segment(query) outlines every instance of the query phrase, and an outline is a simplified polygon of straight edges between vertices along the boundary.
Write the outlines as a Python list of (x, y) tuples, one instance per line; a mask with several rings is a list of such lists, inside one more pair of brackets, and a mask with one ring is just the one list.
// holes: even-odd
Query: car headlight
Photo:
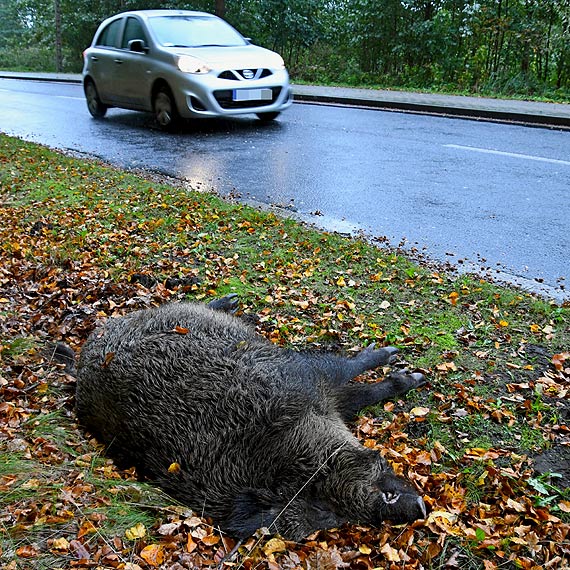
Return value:
[(205, 74), (211, 72), (211, 68), (202, 60), (193, 56), (187, 55), (180, 55), (177, 63), (179, 70), (185, 73), (201, 74)]
[(283, 59), (280, 55), (276, 54), (275, 55), (274, 65), (276, 69), (285, 69), (285, 64)]

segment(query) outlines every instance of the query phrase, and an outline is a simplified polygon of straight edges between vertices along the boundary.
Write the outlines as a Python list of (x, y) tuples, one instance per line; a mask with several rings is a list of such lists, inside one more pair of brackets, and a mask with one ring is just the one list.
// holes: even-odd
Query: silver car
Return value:
[(165, 129), (173, 128), (181, 118), (194, 118), (254, 113), (262, 120), (274, 120), (282, 110), (292, 105), (292, 98), (288, 74), (282, 58), (276, 53), (252, 44), (222, 19), (207, 13), (182, 10), (145, 10), (121, 13), (106, 20), (98, 27), (91, 46), (84, 51), (83, 85), (89, 111), (96, 118), (103, 117), (109, 107), (114, 107), (153, 112), (158, 124)]

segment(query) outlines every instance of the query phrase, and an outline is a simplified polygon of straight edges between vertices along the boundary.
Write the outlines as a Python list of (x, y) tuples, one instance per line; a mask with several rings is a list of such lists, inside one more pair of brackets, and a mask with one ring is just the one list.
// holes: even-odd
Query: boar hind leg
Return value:
[(404, 394), (410, 390), (422, 386), (425, 382), (425, 377), (420, 373), (410, 373), (406, 370), (391, 373), (391, 374), (382, 381), (374, 384), (352, 384), (339, 387), (335, 390), (338, 409), (345, 421), (350, 420), (357, 412), (366, 407), (391, 398)]
[(234, 313), (237, 311), (239, 302), (236, 294), (230, 294), (228, 295), (214, 300), (208, 303), (207, 305), (210, 309), (218, 311), (230, 313)]

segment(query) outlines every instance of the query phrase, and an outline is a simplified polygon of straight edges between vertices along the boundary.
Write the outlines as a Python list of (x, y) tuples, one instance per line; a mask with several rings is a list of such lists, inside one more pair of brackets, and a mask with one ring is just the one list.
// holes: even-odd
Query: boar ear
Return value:
[(278, 496), (266, 490), (252, 489), (245, 489), (235, 498), (232, 512), (228, 518), (225, 526), (229, 532), (239, 538), (246, 538), (250, 536), (258, 529), (262, 527), (270, 527), (281, 510), (282, 506), (279, 502)]

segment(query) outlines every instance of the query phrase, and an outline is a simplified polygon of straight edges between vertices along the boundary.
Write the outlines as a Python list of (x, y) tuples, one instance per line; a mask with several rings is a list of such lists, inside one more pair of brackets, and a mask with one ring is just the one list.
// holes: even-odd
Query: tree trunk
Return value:
[(223, 18), (225, 17), (225, 0), (215, 0), (215, 14), (220, 17)]
[(54, 0), (54, 8), (55, 30), (55, 56), (56, 72), (62, 72), (63, 70), (62, 40), (61, 31), (61, 15), (60, 0)]

